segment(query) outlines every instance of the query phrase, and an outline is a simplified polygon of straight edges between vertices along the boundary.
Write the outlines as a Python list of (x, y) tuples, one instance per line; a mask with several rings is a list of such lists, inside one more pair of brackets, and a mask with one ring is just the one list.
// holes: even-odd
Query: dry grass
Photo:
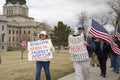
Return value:
[(120, 80), (120, 77), (117, 79)]
[[(35, 61), (28, 61), (27, 58), (27, 52), (24, 53), (24, 59), (20, 59), (20, 51), (12, 51), (10, 52), (1, 52), (2, 60), (2, 64), (0, 66), (0, 80), (34, 80), (35, 78), (35, 68), (36, 70), (35, 66), (35, 64), (36, 66)], [(72, 62), (70, 60), (68, 52), (62, 52), (58, 53), (56, 51), (53, 55), (53, 58), (50, 65), (50, 69), (52, 80), (56, 80), (61, 77), (66, 75), (74, 71)], [(44, 70), (42, 70), (42, 75), (41, 73), (42, 79), (40, 80), (46, 80), (45, 77)]]

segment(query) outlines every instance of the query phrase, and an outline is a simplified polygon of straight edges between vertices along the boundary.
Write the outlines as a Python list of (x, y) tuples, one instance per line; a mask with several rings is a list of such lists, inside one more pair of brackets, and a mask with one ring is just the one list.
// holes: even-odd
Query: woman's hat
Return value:
[(40, 35), (46, 35), (47, 37), (47, 35), (46, 31), (42, 31), (41, 30)]

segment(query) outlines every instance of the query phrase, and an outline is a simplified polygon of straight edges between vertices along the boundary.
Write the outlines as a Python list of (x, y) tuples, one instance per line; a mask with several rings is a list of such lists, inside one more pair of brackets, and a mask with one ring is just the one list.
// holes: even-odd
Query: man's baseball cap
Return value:
[(83, 30), (86, 29), (82, 26), (83, 27), (78, 27), (78, 30), (83, 29)]

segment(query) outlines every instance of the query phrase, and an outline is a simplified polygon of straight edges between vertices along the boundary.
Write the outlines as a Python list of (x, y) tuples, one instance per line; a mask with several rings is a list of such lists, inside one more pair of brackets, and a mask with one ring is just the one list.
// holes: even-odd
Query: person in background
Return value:
[[(99, 64), (96, 53), (96, 48), (95, 46), (95, 50), (93, 50), (91, 62), (92, 67), (96, 66), (95, 65), (99, 67)], [(96, 46), (97, 40), (97, 39), (93, 37), (92, 36), (92, 40), (95, 44)]]
[(102, 76), (105, 78), (106, 76), (106, 65), (108, 56), (110, 49), (109, 51), (109, 46), (106, 42), (105, 44), (105, 41), (101, 39), (100, 38), (96, 48), (96, 52), (98, 60), (100, 65), (101, 75)]
[[(41, 76), (40, 78), (42, 66), (44, 68), (46, 76), (46, 80), (51, 80), (50, 69), (49, 70), (50, 65), (50, 61), (36, 61), (36, 75), (35, 80), (40, 80)], [(41, 41), (42, 40), (43, 40), (47, 39), (47, 35), (46, 31), (41, 31), (39, 36)], [(51, 45), (51, 49), (49, 50), (54, 51), (54, 49), (53, 45)]]
[[(115, 54), (113, 51), (111, 51), (112, 56), (111, 57), (112, 57), (112, 65), (113, 65), (113, 71), (116, 73), (119, 74), (119, 69), (120, 69), (120, 55)], [(118, 45), (119, 48), (120, 48), (120, 42), (117, 37), (114, 38), (115, 43)], [(111, 49), (112, 50), (112, 49)]]

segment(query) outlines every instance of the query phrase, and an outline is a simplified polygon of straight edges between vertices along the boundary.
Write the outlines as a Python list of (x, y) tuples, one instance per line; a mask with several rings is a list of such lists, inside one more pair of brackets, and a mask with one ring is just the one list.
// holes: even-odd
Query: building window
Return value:
[(4, 50), (4, 46), (2, 46), (2, 50)]
[(1, 36), (2, 36), (2, 42), (4, 42), (5, 34), (4, 32)]
[(19, 31), (19, 34), (21, 34), (21, 31)]
[(7, 16), (12, 16), (13, 14), (13, 8), (11, 7), (10, 6), (7, 10)]
[(13, 31), (13, 35), (15, 33), (14, 29)]
[(24, 29), (24, 34), (26, 34), (26, 31)]
[(2, 30), (4, 31), (4, 26), (2, 26)]
[(28, 34), (30, 34), (30, 30), (29, 29)]
[(16, 34), (18, 34), (18, 31), (16, 31)]
[(11, 34), (11, 30), (9, 30), (9, 34)]
[(14, 40), (14, 35), (13, 37), (13, 42)]
[(11, 37), (9, 37), (9, 43), (11, 41)]

